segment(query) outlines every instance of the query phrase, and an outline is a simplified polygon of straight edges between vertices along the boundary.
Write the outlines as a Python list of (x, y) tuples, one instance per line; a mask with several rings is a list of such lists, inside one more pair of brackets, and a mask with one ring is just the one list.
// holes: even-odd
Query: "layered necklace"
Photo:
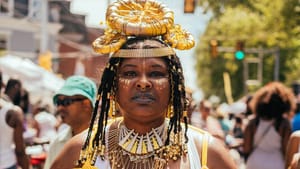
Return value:
[(135, 129), (129, 129), (123, 124), (119, 123), (118, 128), (110, 130), (109, 135), (108, 142), (109, 158), (112, 168), (113, 169), (162, 169), (165, 167), (166, 161), (162, 159), (160, 159), (160, 155), (159, 151), (164, 145), (164, 138), (166, 138), (167, 131), (166, 128), (166, 124), (164, 123), (160, 126), (156, 128), (152, 128), (152, 130), (144, 135), (140, 135), (133, 130)]

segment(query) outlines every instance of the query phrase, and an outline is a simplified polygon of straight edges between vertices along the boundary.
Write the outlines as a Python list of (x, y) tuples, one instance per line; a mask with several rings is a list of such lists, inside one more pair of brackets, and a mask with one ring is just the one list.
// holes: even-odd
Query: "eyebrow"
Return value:
[(156, 68), (165, 68), (165, 65), (159, 64), (153, 64), (155, 65), (151, 65), (151, 67)]
[[(121, 66), (121, 68), (132, 67), (137, 67), (138, 65), (127, 63), (125, 63), (125, 64)], [(163, 68), (166, 67), (162, 64), (157, 64), (157, 63), (150, 66), (153, 68)]]
[(137, 65), (128, 63), (126, 63), (122, 65), (121, 68), (132, 67), (137, 67)]

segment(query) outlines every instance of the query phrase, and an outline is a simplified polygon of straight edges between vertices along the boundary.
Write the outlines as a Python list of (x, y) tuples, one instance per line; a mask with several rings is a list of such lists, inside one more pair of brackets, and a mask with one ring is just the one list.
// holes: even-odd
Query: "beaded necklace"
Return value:
[(154, 128), (149, 132), (143, 135), (140, 135), (133, 130), (128, 129), (125, 125), (119, 122), (118, 127), (110, 129), (108, 136), (108, 156), (112, 169), (164, 169), (167, 165), (169, 158), (175, 161), (183, 154), (176, 151), (179, 150), (180, 152), (184, 149), (174, 145), (170, 146), (164, 146), (164, 142), (167, 134), (166, 126), (167, 126), (166, 122), (160, 126), (156, 128)]

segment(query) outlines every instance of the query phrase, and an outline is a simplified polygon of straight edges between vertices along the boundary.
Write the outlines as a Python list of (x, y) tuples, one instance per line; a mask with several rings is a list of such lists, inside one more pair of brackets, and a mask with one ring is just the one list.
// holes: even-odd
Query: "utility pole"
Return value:
[(48, 0), (41, 0), (41, 22), (40, 20), (41, 24), (41, 29), (40, 46), (40, 53), (43, 53), (47, 51), (48, 49), (48, 27), (47, 29), (48, 21)]
[(279, 80), (279, 76), (280, 62), (280, 49), (277, 47), (274, 52), (275, 61), (274, 70), (274, 80), (277, 81)]

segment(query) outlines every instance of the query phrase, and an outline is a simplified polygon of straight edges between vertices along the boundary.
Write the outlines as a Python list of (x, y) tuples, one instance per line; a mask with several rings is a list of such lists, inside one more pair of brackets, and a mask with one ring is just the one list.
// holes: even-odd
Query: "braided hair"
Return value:
[[(118, 68), (124, 59), (125, 58), (111, 57), (108, 62), (104, 70), (98, 90), (95, 106), (91, 120), (87, 137), (81, 151), (87, 150), (90, 143), (92, 140), (92, 149), (97, 148), (101, 142), (101, 145), (105, 145), (105, 137), (106, 127), (109, 115), (109, 112), (111, 104), (111, 96), (115, 94), (117, 89), (117, 76), (116, 76)], [(185, 124), (185, 141), (188, 142), (187, 133), (187, 116), (184, 116), (184, 112), (187, 108), (187, 104), (185, 91), (184, 80), (181, 63), (177, 55), (173, 55), (169, 56), (162, 56), (163, 60), (167, 63), (169, 74), (169, 82), (171, 90), (170, 102), (173, 106), (173, 115), (170, 119), (169, 125), (167, 131), (167, 138), (165, 142), (165, 146), (170, 144), (170, 135), (173, 131), (174, 135), (182, 130), (181, 125), (181, 120), (183, 120)], [(167, 46), (166, 43), (157, 38), (136, 37), (127, 40), (127, 42), (120, 49), (158, 48)], [(94, 138), (91, 137), (94, 126), (98, 126)], [(101, 106), (100, 111), (98, 110), (100, 104)]]

